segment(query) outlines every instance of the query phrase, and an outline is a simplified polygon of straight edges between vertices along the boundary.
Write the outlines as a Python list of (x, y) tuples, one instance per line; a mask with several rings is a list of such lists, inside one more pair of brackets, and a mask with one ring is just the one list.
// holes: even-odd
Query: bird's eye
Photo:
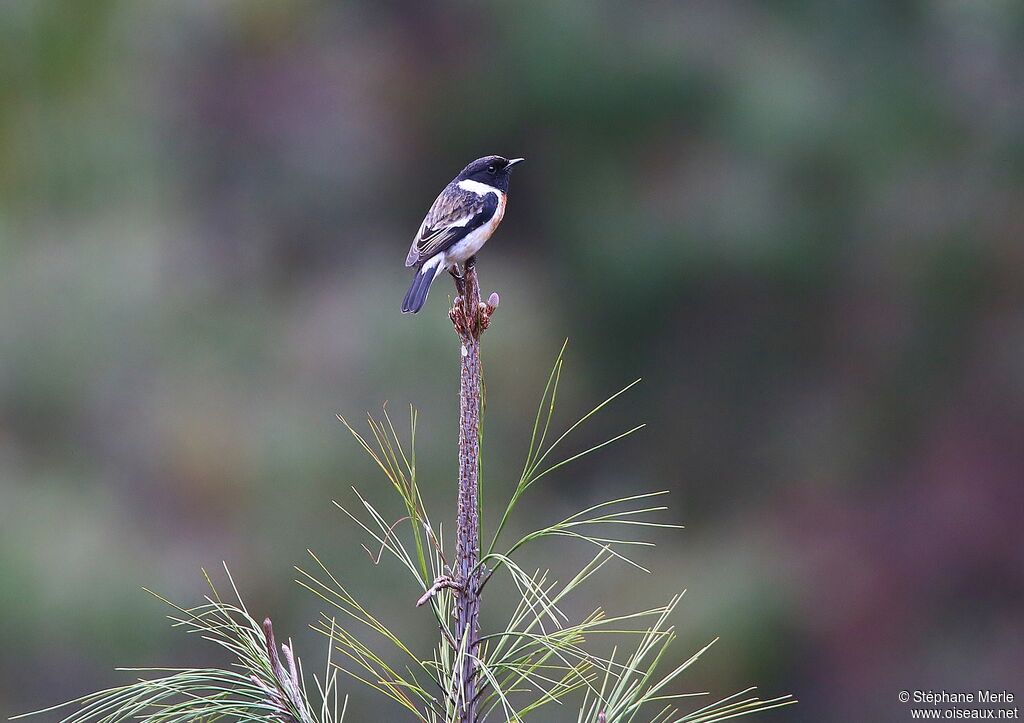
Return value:
[(489, 174), (494, 175), (496, 172), (496, 166), (492, 164), (492, 165), (488, 166), (486, 170)]

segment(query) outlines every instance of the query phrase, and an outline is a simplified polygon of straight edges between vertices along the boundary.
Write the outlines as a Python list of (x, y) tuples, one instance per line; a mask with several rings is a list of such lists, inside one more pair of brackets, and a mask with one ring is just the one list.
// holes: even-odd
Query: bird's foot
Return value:
[(499, 299), (497, 293), (491, 293), (486, 302), (480, 301), (471, 308), (471, 299), (479, 299), (479, 290), (475, 272), (475, 255), (465, 261), (461, 275), (453, 268), (449, 270), (455, 280), (457, 295), (450, 310), (449, 315), (457, 333), (465, 343), (473, 339), (478, 340), (483, 332), (489, 325), (490, 319), (498, 305)]
[(460, 297), (465, 297), (466, 293), (466, 277), (465, 272), (460, 273), (456, 264), (449, 268), (449, 272), (453, 278), (458, 293)]

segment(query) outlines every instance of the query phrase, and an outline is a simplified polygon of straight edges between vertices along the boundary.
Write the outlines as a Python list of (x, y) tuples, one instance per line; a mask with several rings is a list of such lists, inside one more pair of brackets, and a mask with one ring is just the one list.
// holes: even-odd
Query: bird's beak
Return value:
[(507, 162), (506, 169), (507, 170), (513, 166), (524, 161), (526, 158), (514, 158), (516, 159), (511, 159)]

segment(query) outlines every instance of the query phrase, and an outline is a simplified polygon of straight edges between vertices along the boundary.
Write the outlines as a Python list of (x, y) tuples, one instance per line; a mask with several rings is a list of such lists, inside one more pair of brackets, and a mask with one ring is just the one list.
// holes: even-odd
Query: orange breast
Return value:
[(492, 234), (502, 220), (505, 212), (507, 201), (507, 195), (502, 193), (503, 194), (498, 194), (498, 205), (492, 220), (487, 224)]

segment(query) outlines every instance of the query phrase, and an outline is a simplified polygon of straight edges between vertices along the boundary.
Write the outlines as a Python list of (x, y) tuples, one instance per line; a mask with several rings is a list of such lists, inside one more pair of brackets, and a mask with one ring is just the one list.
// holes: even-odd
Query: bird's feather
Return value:
[(406, 266), (412, 266), (423, 262), (440, 252), (446, 250), (477, 228), (492, 218), (499, 204), (497, 191), (483, 195), (462, 189), (453, 182), (437, 198), (421, 224), (420, 230), (413, 242), (406, 260)]

